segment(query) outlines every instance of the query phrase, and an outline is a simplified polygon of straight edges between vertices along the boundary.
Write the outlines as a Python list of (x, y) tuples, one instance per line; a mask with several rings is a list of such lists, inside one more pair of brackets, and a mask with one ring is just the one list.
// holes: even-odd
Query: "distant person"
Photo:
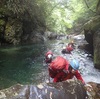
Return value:
[(72, 51), (73, 51), (75, 47), (74, 42), (75, 41), (71, 41), (71, 43), (70, 41), (66, 47), (67, 50), (70, 54), (71, 52)]
[(73, 39), (72, 41), (68, 43), (68, 46), (71, 46), (73, 49), (75, 47)]
[(53, 82), (59, 82), (64, 81), (69, 79), (73, 79), (71, 78), (75, 77), (79, 80), (82, 81), (83, 84), (85, 84), (85, 83), (81, 75), (78, 70), (79, 69), (79, 65), (78, 61), (74, 59), (75, 60), (72, 60), (69, 64), (68, 60), (67, 60), (60, 56), (57, 57), (50, 63), (48, 68), (50, 77), (53, 78)]
[(68, 51), (67, 51), (66, 47), (63, 47), (61, 52), (63, 53), (61, 54), (66, 54), (70, 52)]
[(70, 52), (74, 50), (73, 49), (72, 45), (68, 45), (67, 47), (66, 45), (66, 49), (68, 53), (72, 53)]
[(61, 54), (71, 54), (71, 51), (73, 51), (73, 49), (72, 45), (68, 44), (70, 45), (67, 45), (65, 48), (64, 46), (61, 52), (63, 53)]

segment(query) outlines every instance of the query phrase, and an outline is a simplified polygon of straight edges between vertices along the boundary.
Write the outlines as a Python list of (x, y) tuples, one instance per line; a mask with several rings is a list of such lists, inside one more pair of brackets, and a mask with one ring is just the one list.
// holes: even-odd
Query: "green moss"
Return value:
[(84, 25), (84, 27), (86, 30), (90, 30), (95, 31), (100, 27), (100, 16), (95, 16), (97, 17), (94, 17)]
[(1, 27), (3, 25), (5, 25), (5, 21), (2, 19), (0, 19), (0, 23)]
[(94, 64), (100, 64), (100, 60), (97, 59), (99, 59), (98, 56), (97, 50), (95, 48), (94, 57)]
[(6, 9), (4, 8), (0, 8), (0, 13), (4, 13)]

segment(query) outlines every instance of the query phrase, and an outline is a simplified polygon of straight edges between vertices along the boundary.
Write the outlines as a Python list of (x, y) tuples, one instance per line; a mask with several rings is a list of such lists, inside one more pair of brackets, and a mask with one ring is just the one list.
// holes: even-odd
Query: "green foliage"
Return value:
[(63, 3), (58, 2), (54, 2), (54, 1), (49, 4), (52, 4), (52, 8), (49, 8), (50, 13), (46, 20), (47, 26), (47, 28), (50, 28), (48, 29), (56, 32), (66, 32), (66, 28), (71, 28), (72, 27), (70, 19), (67, 18), (67, 14), (68, 10), (66, 9), (65, 9), (64, 5), (61, 4)]
[(5, 21), (1, 19), (0, 20), (0, 26), (3, 26), (5, 23)]
[[(87, 2), (84, 2), (86, 1), (84, 0), (66, 0), (68, 1), (64, 0), (54, 0), (50, 2), (48, 3), (50, 3), (49, 10), (49, 12), (51, 8), (51, 12), (47, 18), (46, 23), (47, 21), (47, 26), (49, 29), (50, 30), (58, 32), (62, 32), (66, 33), (66, 31), (70, 29), (71, 28), (72, 28), (78, 24), (84, 24), (88, 19), (89, 21), (90, 17), (94, 16), (96, 11), (96, 7), (98, 0), (92, 0), (92, 3), (91, 0), (87, 0)], [(86, 3), (88, 4), (88, 5), (87, 7)]]
[[(98, 0), (1, 0), (1, 6), (4, 5), (5, 5), (4, 7), (8, 10), (12, 13), (13, 13), (13, 16), (18, 18), (22, 20), (27, 20), (34, 23), (35, 28), (45, 27), (43, 28), (47, 28), (45, 29), (56, 32), (61, 32), (66, 33), (66, 31), (72, 28), (78, 24), (83, 23), (85, 23), (85, 21), (89, 20), (90, 17), (94, 15), (95, 15), (96, 9), (97, 4)], [(1, 8), (0, 10), (2, 10)]]

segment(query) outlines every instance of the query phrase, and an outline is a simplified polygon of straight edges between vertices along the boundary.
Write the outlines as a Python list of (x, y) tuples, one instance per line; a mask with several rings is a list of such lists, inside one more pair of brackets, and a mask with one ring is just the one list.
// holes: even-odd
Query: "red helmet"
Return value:
[(67, 46), (67, 48), (65, 48), (69, 51), (72, 51), (73, 50), (72, 46)]
[(45, 55), (47, 58), (48, 55), (52, 55), (53, 57), (53, 55), (52, 51), (48, 51)]
[(52, 61), (53, 55), (52, 51), (48, 51), (45, 55), (45, 60), (46, 58), (45, 62), (47, 63), (51, 63)]

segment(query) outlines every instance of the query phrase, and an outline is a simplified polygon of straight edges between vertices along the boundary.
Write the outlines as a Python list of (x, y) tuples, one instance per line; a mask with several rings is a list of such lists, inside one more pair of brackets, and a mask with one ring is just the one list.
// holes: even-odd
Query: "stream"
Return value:
[[(66, 42), (62, 43), (63, 42), (58, 40), (57, 43), (53, 44), (51, 44), (53, 52), (57, 54), (57, 55), (61, 55), (62, 56), (68, 60), (71, 61), (73, 59), (77, 59), (79, 62), (80, 66), (79, 70), (82, 75), (83, 78), (85, 82), (93, 82), (100, 83), (100, 78), (99, 80), (100, 76), (100, 70), (95, 68), (94, 67), (92, 56), (90, 53), (81, 49), (78, 49), (78, 45), (88, 43), (84, 40), (84, 36), (82, 35), (78, 35), (78, 36), (71, 38), (74, 39), (75, 43), (75, 48), (72, 52), (72, 54), (64, 54), (64, 55), (61, 53), (62, 47), (66, 45)], [(66, 41), (66, 38), (65, 39)]]
[(58, 40), (54, 40), (48, 41), (44, 44), (33, 44), (29, 45), (13, 46), (5, 46), (0, 48), (0, 89), (3, 89), (11, 86), (18, 83), (25, 85), (23, 84), (34, 84), (45, 83), (48, 81), (49, 75), (48, 77), (48, 72), (47, 67), (43, 65), (43, 62), (44, 56), (48, 49), (52, 50), (52, 51), (56, 56), (58, 55), (62, 56), (70, 61), (75, 58), (76, 59), (80, 62), (80, 67), (79, 69), (82, 75), (85, 82), (90, 82), (90, 81), (98, 83), (100, 83), (100, 78), (99, 80), (100, 74), (100, 70), (94, 68), (93, 61), (94, 60), (90, 57), (87, 57), (92, 55), (82, 50), (77, 48), (78, 44), (82, 43), (83, 39), (84, 38), (80, 38), (76, 37), (78, 38), (75, 41), (75, 48), (72, 52), (72, 54), (65, 54), (65, 55), (61, 53), (62, 47), (68, 43), (69, 41), (64, 38)]

